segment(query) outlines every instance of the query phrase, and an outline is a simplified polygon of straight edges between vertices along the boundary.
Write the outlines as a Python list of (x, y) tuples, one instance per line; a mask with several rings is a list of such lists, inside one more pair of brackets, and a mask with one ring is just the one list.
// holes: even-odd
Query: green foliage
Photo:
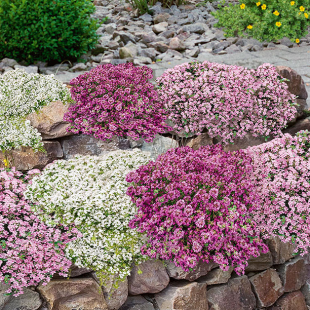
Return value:
[(37, 60), (44, 61), (55, 61), (59, 62), (65, 59), (76, 59), (95, 46), (98, 40), (98, 36), (96, 32), (100, 25), (95, 19), (91, 19), (90, 15), (95, 11), (95, 7), (90, 0), (0, 0), (0, 59), (6, 57), (12, 58), (18, 61), (24, 60), (29, 64)]
[(280, 40), (284, 37), (288, 37), (293, 42), (299, 43), (299, 39), (307, 35), (307, 26), (310, 25), (310, 0), (300, 0), (296, 1), (282, 0), (257, 0), (256, 2), (251, 0), (239, 0), (241, 4), (233, 6), (230, 2), (229, 6), (223, 7), (225, 0), (223, 0), (222, 5), (218, 4), (219, 10), (210, 13), (220, 21), (214, 27), (224, 27), (224, 36), (229, 37), (238, 36), (247, 38), (251, 37), (261, 41), (267, 41), (267, 42)]

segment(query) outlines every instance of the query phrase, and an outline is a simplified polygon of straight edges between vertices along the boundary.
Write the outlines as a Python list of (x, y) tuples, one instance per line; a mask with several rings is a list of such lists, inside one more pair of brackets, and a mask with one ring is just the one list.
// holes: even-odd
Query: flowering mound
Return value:
[(10, 286), (6, 293), (13, 293), (17, 296), (23, 293), (23, 288), (28, 286), (37, 285), (42, 281), (42, 284), (47, 284), (54, 273), (66, 276), (71, 263), (64, 255), (64, 249), (67, 243), (75, 239), (76, 229), (72, 229), (70, 233), (63, 227), (58, 226), (54, 228), (49, 228), (36, 216), (31, 211), (31, 204), (24, 198), (23, 193), (31, 175), (41, 171), (37, 170), (30, 170), (26, 176), (12, 168), (12, 170), (8, 170), (0, 169), (0, 267), (0, 282), (8, 283)]
[(309, 150), (310, 144), (310, 133), (307, 131), (301, 131), (294, 137), (288, 134), (261, 145), (248, 148), (246, 151), (253, 159), (254, 171), (257, 184), (257, 191), (260, 195), (262, 199), (262, 207), (256, 210), (256, 214), (254, 218), (262, 232), (264, 238), (274, 235), (278, 235), (283, 242), (291, 242), (296, 243), (296, 249), (301, 253), (308, 253), (307, 249), (310, 245), (310, 205), (309, 201), (310, 195), (310, 173), (309, 166), (310, 154)]
[(91, 135), (102, 140), (111, 138), (116, 135), (122, 137), (128, 136), (136, 140), (142, 137), (147, 142), (151, 142), (156, 133), (163, 132), (169, 127), (164, 123), (165, 111), (158, 100), (158, 95), (152, 84), (148, 81), (152, 76), (152, 70), (145, 66), (139, 67), (134, 67), (132, 63), (128, 63), (115, 66), (111, 64), (101, 65), (78, 77), (71, 80), (71, 94), (77, 105), (71, 106), (63, 119), (71, 123), (71, 129), (69, 126), (68, 131), (75, 133), (81, 132), (87, 135)]
[(129, 229), (128, 225), (137, 210), (126, 193), (129, 184), (125, 181), (125, 174), (149, 161), (149, 154), (142, 153), (139, 149), (132, 151), (113, 151), (99, 157), (93, 156), (77, 156), (69, 160), (59, 160), (47, 166), (39, 176), (35, 177), (25, 193), (26, 197), (41, 204), (34, 207), (35, 213), (48, 225), (53, 226), (59, 223), (66, 225), (74, 223), (83, 236), (68, 245), (66, 249), (67, 256), (78, 266), (91, 268), (96, 271), (99, 278), (103, 280), (105, 275), (111, 275), (118, 274), (120, 279), (124, 279), (130, 272), (132, 263), (140, 263), (145, 259), (140, 252), (142, 237), (135, 229)]
[(4, 73), (0, 78), (0, 150), (4, 151), (21, 146), (29, 146), (36, 150), (41, 149), (43, 145), (40, 133), (30, 125), (30, 121), (25, 121), (25, 117), (31, 113), (37, 111), (52, 101), (60, 100), (64, 102), (72, 100), (68, 89), (65, 85), (58, 81), (51, 75), (28, 74), (23, 70), (17, 69)]
[(168, 114), (168, 118), (175, 124), (174, 129), (179, 132), (183, 130), (187, 133), (200, 134), (206, 127), (211, 138), (218, 136), (225, 145), (238, 137), (242, 138), (249, 132), (255, 136), (282, 135), (281, 129), (283, 129), (288, 121), (293, 119), (297, 109), (291, 103), (296, 98), (287, 91), (288, 87), (277, 73), (275, 67), (268, 64), (264, 64), (255, 69), (250, 70), (243, 67), (231, 66), (206, 61), (202, 63), (186, 63), (167, 70), (162, 76), (157, 79), (160, 99), (164, 104)]
[(138, 211), (135, 217), (130, 223), (130, 227), (137, 228), (140, 233), (147, 233), (148, 240), (141, 250), (145, 254), (151, 257), (174, 261), (175, 265), (180, 266), (186, 271), (190, 268), (194, 268), (200, 259), (207, 262), (212, 260), (219, 264), (223, 270), (227, 270), (231, 264), (235, 266), (235, 271), (240, 275), (243, 271), (251, 254), (257, 257), (261, 248), (264, 253), (268, 251), (267, 247), (255, 233), (256, 224), (252, 221), (250, 215), (260, 204), (250, 178), (252, 170), (251, 159), (242, 150), (232, 153), (225, 153), (221, 145), (204, 146), (196, 151), (188, 147), (183, 147), (176, 149), (171, 149), (164, 154), (159, 156), (156, 161), (143, 166), (127, 175), (126, 181), (133, 183), (128, 189), (127, 193), (137, 205)]

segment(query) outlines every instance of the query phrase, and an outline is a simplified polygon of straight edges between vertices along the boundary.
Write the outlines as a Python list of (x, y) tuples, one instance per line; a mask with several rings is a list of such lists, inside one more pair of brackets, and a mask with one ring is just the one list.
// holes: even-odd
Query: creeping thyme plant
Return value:
[(310, 245), (310, 205), (309, 201), (310, 195), (310, 173), (309, 166), (310, 154), (309, 150), (310, 146), (310, 133), (307, 131), (301, 131), (294, 137), (288, 134), (264, 144), (252, 147), (245, 150), (253, 160), (255, 182), (257, 187), (257, 192), (262, 199), (262, 203), (261, 208), (257, 209), (253, 218), (265, 238), (274, 235), (279, 236), (283, 242), (291, 242), (296, 244), (296, 251), (303, 254), (308, 252), (308, 248)]
[(45, 167), (41, 175), (34, 178), (28, 187), (25, 196), (32, 201), (40, 204), (33, 206), (33, 211), (48, 225), (52, 227), (60, 223), (65, 225), (74, 224), (84, 236), (68, 244), (66, 254), (77, 266), (89, 267), (95, 271), (103, 283), (106, 276), (117, 275), (120, 280), (125, 279), (130, 273), (132, 263), (139, 263), (146, 259), (140, 251), (144, 237), (134, 229), (128, 229), (129, 222), (133, 217), (137, 209), (126, 194), (128, 184), (125, 180), (126, 174), (142, 165), (148, 164), (150, 153), (144, 153), (136, 149), (132, 151), (115, 151), (99, 156), (80, 156), (67, 160), (59, 160)]
[(251, 215), (260, 205), (260, 201), (251, 178), (253, 170), (251, 159), (243, 150), (225, 153), (221, 145), (202, 146), (196, 151), (187, 146), (169, 150), (164, 154), (160, 155), (155, 162), (151, 162), (128, 174), (126, 179), (131, 185), (126, 192), (137, 206), (138, 211), (130, 223), (130, 227), (137, 228), (139, 232), (147, 234), (147, 241), (142, 248), (142, 253), (153, 258), (159, 258), (172, 261), (186, 271), (196, 266), (199, 260), (207, 262), (212, 261), (218, 263), (223, 270), (227, 270), (231, 264), (237, 273), (242, 274), (251, 255), (256, 257), (269, 250), (256, 232), (256, 223), (251, 219)]
[(299, 43), (301, 38), (307, 35), (307, 28), (310, 24), (310, 0), (304, 0), (289, 1), (281, 0), (258, 0), (254, 1), (248, 0), (240, 0), (238, 5), (233, 5), (230, 3), (228, 7), (223, 7), (220, 3), (219, 7), (220, 9), (210, 14), (219, 20), (215, 27), (224, 27), (225, 37), (232, 37), (237, 35), (241, 37), (251, 37), (261, 41), (276, 41), (286, 36), (293, 42)]
[(171, 128), (165, 124), (165, 111), (161, 103), (158, 99), (158, 94), (151, 83), (147, 80), (152, 78), (152, 70), (146, 66), (136, 67), (131, 63), (116, 65), (109, 64), (100, 65), (90, 71), (71, 80), (70, 85), (72, 85), (71, 91), (72, 97), (78, 104), (70, 107), (63, 120), (70, 122), (72, 126), (66, 130), (76, 133), (82, 133), (88, 135), (92, 135), (96, 138), (104, 140), (110, 139), (114, 136), (126, 137), (127, 136), (135, 140), (140, 138), (144, 138), (146, 142), (151, 142), (155, 136), (156, 133), (165, 132), (165, 128)]
[(27, 74), (24, 70), (16, 69), (5, 73), (0, 76), (0, 150), (4, 152), (20, 146), (28, 146), (32, 148), (36, 151), (43, 150), (43, 145), (40, 133), (30, 125), (30, 121), (25, 120), (26, 116), (33, 112), (37, 111), (52, 101), (60, 100), (64, 102), (72, 101), (68, 88), (62, 83), (58, 81), (51, 75)]
[(283, 136), (281, 130), (286, 127), (287, 122), (293, 119), (297, 111), (293, 102), (296, 97), (288, 92), (288, 87), (283, 78), (277, 73), (275, 67), (267, 63), (260, 66), (255, 70), (250, 70), (242, 67), (213, 63), (206, 61), (202, 63), (195, 62), (183, 64), (167, 70), (157, 80), (160, 100), (162, 100), (167, 111), (168, 118), (174, 123), (174, 129), (179, 132), (184, 130), (186, 134), (194, 133), (198, 135), (206, 128), (210, 137), (218, 137), (223, 144), (234, 142), (237, 137), (242, 138), (249, 132), (256, 137), (261, 135), (267, 138), (271, 135), (276, 136)]
[(23, 293), (23, 288), (42, 283), (43, 285), (47, 284), (55, 273), (66, 276), (71, 264), (70, 260), (65, 257), (64, 249), (68, 243), (81, 235), (73, 226), (71, 231), (61, 225), (58, 225), (52, 228), (43, 223), (31, 210), (33, 204), (24, 198), (23, 193), (28, 183), (34, 175), (40, 172), (39, 170), (31, 170), (26, 174), (16, 171), (14, 167), (11, 169), (6, 169), (0, 168), (0, 283), (6, 283), (10, 286), (5, 292), (17, 296)]

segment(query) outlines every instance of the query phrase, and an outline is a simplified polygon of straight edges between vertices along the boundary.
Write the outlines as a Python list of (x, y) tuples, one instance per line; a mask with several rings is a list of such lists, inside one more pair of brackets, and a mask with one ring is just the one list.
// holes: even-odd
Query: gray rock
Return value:
[(140, 54), (139, 56), (147, 57), (153, 59), (151, 60), (155, 59), (155, 58), (157, 54), (156, 50), (153, 48), (145, 48), (147, 49), (142, 49), (139, 54)]
[(143, 151), (151, 152), (151, 157), (155, 159), (161, 154), (166, 152), (169, 149), (178, 147), (178, 142), (173, 139), (166, 137), (161, 136), (157, 134), (152, 142), (148, 143), (144, 142), (141, 148), (142, 152)]
[(154, 12), (156, 14), (161, 14), (163, 11), (162, 7), (162, 3), (161, 2), (157, 2), (155, 5), (150, 7), (150, 10)]
[(130, 42), (130, 43), (123, 47), (119, 49), (119, 55), (121, 59), (130, 58), (132, 58), (138, 55), (138, 49), (136, 45)]
[(23, 294), (16, 297), (12, 296), (2, 309), (3, 310), (35, 310), (39, 309), (42, 304), (42, 300), (40, 299), (40, 295), (36, 292), (28, 288), (25, 288)]
[(232, 54), (235, 53), (240, 52), (240, 50), (238, 46), (234, 44), (225, 49), (228, 54)]
[(163, 22), (167, 22), (168, 20), (171, 16), (169, 13), (161, 13), (163, 14), (159, 14), (154, 17), (154, 24), (162, 23)]
[(1, 64), (2, 62), (4, 66), (8, 67), (12, 67), (12, 68), (16, 65), (18, 65), (18, 62), (16, 60), (8, 58), (5, 58), (1, 60)]
[(217, 53), (223, 50), (231, 45), (231, 43), (226, 41), (222, 41), (224, 42), (219, 42), (215, 44), (214, 45), (212, 49), (214, 53)]
[(87, 67), (84, 63), (78, 63), (72, 67), (69, 71), (69, 72), (84, 71), (88, 68)]
[(136, 42), (135, 39), (134, 35), (130, 34), (132, 33), (127, 32), (119, 31), (121, 32), (115, 31), (113, 34), (112, 38), (114, 39), (118, 36), (120, 36), (121, 39), (124, 44), (126, 44), (131, 41), (131, 42), (135, 43)]
[(251, 51), (259, 51), (263, 50), (263, 47), (258, 45), (254, 45), (251, 49)]
[(10, 286), (9, 284), (5, 284), (1, 282), (0, 283), (0, 309), (2, 310), (2, 307), (8, 303), (8, 301), (13, 297), (10, 295), (4, 295), (6, 294), (6, 290), (8, 290)]
[(294, 44), (289, 38), (285, 37), (281, 39), (280, 42), (281, 44), (286, 46), (290, 48), (293, 47)]
[(117, 25), (114, 23), (112, 23), (105, 26), (105, 32), (111, 35), (112, 35), (117, 28)]
[(179, 37), (175, 37), (171, 39), (169, 45), (169, 49), (175, 50), (178, 51), (183, 51), (187, 48), (186, 47), (183, 41), (178, 38)]
[(156, 36), (154, 32), (152, 31), (153, 32), (149, 32), (143, 35), (142, 36), (141, 42), (146, 44), (156, 41)]
[(152, 59), (148, 57), (139, 56), (141, 57), (136, 57), (133, 62), (136, 65), (148, 64), (152, 64)]
[(196, 23), (194, 24), (188, 25), (181, 27), (182, 31), (184, 31), (192, 33), (197, 33), (202, 34), (210, 28), (204, 23)]
[(161, 42), (157, 42), (151, 43), (150, 42), (149, 47), (153, 47), (154, 48), (158, 51), (162, 53), (166, 52), (168, 50), (169, 46), (162, 41)]
[(145, 14), (139, 17), (139, 19), (143, 20), (145, 22), (152, 22), (153, 21), (153, 17), (149, 14), (145, 13)]
[(212, 270), (207, 273), (207, 275), (203, 276), (198, 279), (197, 280), (198, 283), (205, 283), (208, 285), (206, 286), (211, 285), (227, 283), (230, 278), (231, 278), (231, 274), (233, 270), (233, 267), (229, 267), (229, 270), (227, 271), (223, 271), (222, 269), (218, 268)]
[(225, 38), (224, 33), (222, 30), (217, 29), (214, 33), (216, 37), (216, 40), (226, 40), (226, 36)]
[(167, 22), (162, 22), (157, 24), (156, 24), (152, 27), (152, 31), (153, 30), (155, 34), (158, 34), (163, 32), (167, 30), (168, 24)]
[(14, 68), (17, 69), (23, 69), (26, 73), (31, 74), (33, 74), (38, 73), (38, 67), (34, 65), (29, 66), (27, 67), (28, 66), (15, 65)]

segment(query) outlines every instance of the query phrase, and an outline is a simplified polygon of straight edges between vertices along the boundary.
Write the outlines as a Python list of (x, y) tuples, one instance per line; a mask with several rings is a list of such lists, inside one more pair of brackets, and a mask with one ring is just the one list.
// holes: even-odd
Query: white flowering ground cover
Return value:
[(7, 72), (0, 76), (0, 151), (6, 151), (23, 146), (29, 146), (35, 150), (42, 150), (43, 146), (41, 135), (37, 130), (31, 126), (29, 121), (25, 120), (26, 116), (31, 113), (39, 111), (42, 107), (53, 101), (60, 100), (65, 103), (72, 100), (68, 88), (62, 83), (55, 79), (53, 75), (29, 74), (21, 69), (15, 69)]
[(118, 275), (119, 279), (125, 279), (130, 273), (132, 263), (139, 264), (147, 258), (140, 253), (140, 248), (144, 240), (143, 236), (134, 229), (130, 229), (128, 224), (136, 212), (136, 207), (126, 192), (130, 183), (125, 181), (126, 174), (149, 162), (151, 154), (135, 149), (131, 151), (118, 150), (99, 156), (82, 156), (78, 155), (68, 160), (59, 160), (47, 166), (42, 173), (34, 178), (23, 195), (28, 199), (39, 204), (32, 209), (46, 224), (52, 227), (59, 223), (66, 225), (73, 223), (84, 236), (70, 243), (66, 249), (66, 254), (78, 267), (87, 267), (96, 271), (98, 276), (102, 281), (110, 275)]

